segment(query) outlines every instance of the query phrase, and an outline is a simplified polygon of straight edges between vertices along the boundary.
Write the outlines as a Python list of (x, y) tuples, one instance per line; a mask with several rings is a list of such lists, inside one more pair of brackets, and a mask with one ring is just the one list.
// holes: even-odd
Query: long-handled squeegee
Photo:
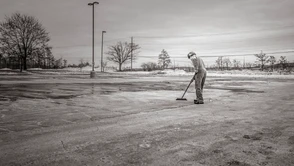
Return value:
[(183, 98), (184, 96), (191, 84), (194, 80), (193, 78), (195, 78), (195, 75), (198, 73), (195, 73), (189, 84), (186, 89), (182, 97), (180, 98), (175, 99), (178, 100), (188, 100), (185, 98)]

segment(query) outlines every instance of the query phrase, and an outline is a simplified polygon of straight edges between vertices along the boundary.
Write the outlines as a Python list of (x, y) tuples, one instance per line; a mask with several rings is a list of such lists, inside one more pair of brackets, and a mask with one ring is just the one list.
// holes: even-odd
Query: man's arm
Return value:
[(198, 73), (199, 67), (200, 63), (199, 65), (200, 62), (198, 57), (195, 57), (197, 58), (193, 60), (194, 69), (195, 73)]

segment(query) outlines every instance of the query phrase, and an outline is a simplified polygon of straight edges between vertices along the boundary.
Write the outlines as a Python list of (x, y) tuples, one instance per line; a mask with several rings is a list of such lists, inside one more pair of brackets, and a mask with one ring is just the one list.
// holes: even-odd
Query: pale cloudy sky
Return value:
[[(183, 65), (190, 64), (186, 56), (189, 51), (194, 51), (201, 56), (236, 54), (259, 53), (262, 49), (265, 53), (270, 52), (290, 50), (294, 50), (294, 0), (288, 0), (173, 0), (97, 0), (101, 4), (95, 6), (95, 60), (96, 64), (100, 64), (101, 33), (102, 29), (108, 32), (104, 36), (104, 50), (107, 51), (107, 46), (112, 45), (119, 41), (125, 41), (130, 42), (133, 36), (134, 42), (140, 45), (141, 49), (137, 60), (134, 65), (136, 67), (140, 66), (143, 62), (157, 61), (157, 57), (163, 48), (167, 51), (176, 64)], [(53, 52), (55, 57), (62, 57), (66, 59), (71, 63), (78, 63), (80, 59), (91, 62), (92, 30), (92, 8), (86, 4), (93, 1), (77, 0), (0, 0), (0, 21), (4, 20), (5, 16), (10, 16), (13, 12), (18, 12), (34, 16), (40, 21), (50, 34), (51, 39), (50, 43), (53, 47)], [(216, 58), (205, 58), (206, 64), (213, 64)], [(292, 54), (285, 54), (289, 60), (294, 61)], [(243, 61), (244, 57), (240, 56), (236, 57), (229, 57), (232, 59), (236, 58)], [(248, 61), (256, 59), (252, 56), (245, 57)], [(279, 57), (279, 54), (274, 55)]]

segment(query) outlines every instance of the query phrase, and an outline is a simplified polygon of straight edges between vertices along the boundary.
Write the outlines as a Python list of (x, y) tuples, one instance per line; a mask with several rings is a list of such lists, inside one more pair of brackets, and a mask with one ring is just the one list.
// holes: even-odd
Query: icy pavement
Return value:
[(189, 101), (176, 101), (176, 97), (181, 97), (190, 79), (190, 75), (177, 76), (173, 75), (168, 76), (108, 73), (98, 73), (98, 77), (90, 80), (89, 75), (74, 75), (61, 73), (59, 74), (34, 74), (27, 76), (9, 76), (1, 77), (0, 86), (0, 165), (247, 165), (293, 165), (294, 140), (293, 107), (294, 92), (293, 94), (294, 84), (292, 80), (267, 79), (261, 78), (219, 77), (207, 77), (204, 93), (205, 105), (194, 105), (195, 90), (192, 84), (185, 97)]

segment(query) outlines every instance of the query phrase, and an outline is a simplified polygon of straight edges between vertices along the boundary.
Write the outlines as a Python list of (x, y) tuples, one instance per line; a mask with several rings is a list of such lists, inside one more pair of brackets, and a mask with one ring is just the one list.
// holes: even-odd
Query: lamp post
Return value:
[(101, 72), (104, 72), (103, 59), (103, 34), (107, 32), (106, 31), (102, 31), (102, 39), (101, 52)]
[(88, 3), (89, 6), (93, 6), (92, 10), (93, 14), (93, 16), (92, 20), (93, 18), (92, 25), (93, 23), (92, 27), (93, 25), (92, 33), (93, 37), (92, 35), (92, 70), (90, 74), (90, 78), (94, 78), (95, 77), (94, 66), (95, 65), (94, 58), (94, 8), (95, 4), (99, 4), (99, 2), (96, 2), (96, 1), (92, 3)]

